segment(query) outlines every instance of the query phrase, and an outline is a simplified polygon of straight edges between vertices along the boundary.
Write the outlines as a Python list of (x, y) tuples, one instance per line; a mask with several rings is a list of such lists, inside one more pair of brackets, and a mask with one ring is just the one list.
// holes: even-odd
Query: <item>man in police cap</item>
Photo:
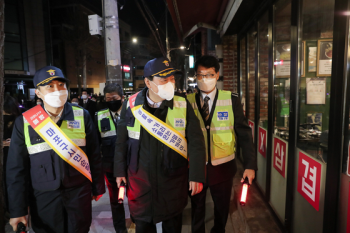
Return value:
[(205, 148), (203, 136), (197, 119), (191, 106), (185, 98), (174, 95), (175, 71), (167, 58), (158, 58), (150, 61), (145, 65), (144, 72), (146, 87), (140, 92), (130, 97), (123, 105), (120, 120), (118, 125), (114, 169), (114, 174), (117, 178), (118, 186), (122, 181), (127, 183), (128, 202), (132, 219), (136, 222), (136, 233), (149, 233), (156, 232), (155, 224), (162, 221), (163, 232), (181, 232), (182, 224), (182, 212), (187, 204), (187, 195), (188, 185), (192, 195), (199, 193), (205, 180)]
[(220, 66), (218, 60), (212, 56), (202, 56), (195, 64), (195, 75), (200, 92), (187, 95), (187, 99), (191, 103), (196, 114), (200, 122), (206, 144), (206, 155), (207, 160), (206, 171), (207, 177), (203, 190), (200, 194), (191, 197), (192, 211), (192, 233), (199, 233), (205, 232), (205, 216), (206, 192), (209, 187), (214, 204), (214, 225), (210, 232), (218, 233), (225, 232), (225, 228), (228, 216), (233, 179), (237, 169), (235, 159), (236, 140), (239, 142), (243, 152), (245, 170), (242, 181), (248, 176), (250, 185), (254, 179), (257, 166), (254, 151), (251, 129), (248, 125), (238, 95), (227, 91), (217, 90), (216, 85), (219, 75), (219, 70)]
[(117, 138), (117, 134), (118, 122), (120, 117), (122, 104), (123, 100), (123, 91), (122, 87), (118, 84), (114, 83), (110, 83), (105, 86), (104, 91), (105, 100), (108, 108), (103, 109), (97, 112), (95, 116), (95, 121), (99, 135), (99, 139), (101, 146), (101, 151), (103, 158), (103, 169), (105, 173), (105, 179), (109, 192), (111, 209), (112, 211), (113, 224), (116, 232), (121, 233), (127, 232), (125, 221), (124, 205), (118, 203), (118, 195), (119, 189), (116, 182), (113, 172), (115, 144)]
[(74, 106), (67, 102), (67, 80), (60, 69), (52, 66), (47, 66), (37, 71), (33, 79), (36, 94), (45, 103), (36, 106), (17, 118), (14, 126), (7, 164), (7, 182), (9, 198), (10, 223), (15, 231), (19, 222), (26, 224), (26, 217), (29, 205), (32, 218), (32, 227), (36, 233), (46, 233), (50, 232), (61, 233), (88, 233), (91, 222), (91, 199), (98, 200), (105, 191), (97, 133), (89, 113), (80, 107)]

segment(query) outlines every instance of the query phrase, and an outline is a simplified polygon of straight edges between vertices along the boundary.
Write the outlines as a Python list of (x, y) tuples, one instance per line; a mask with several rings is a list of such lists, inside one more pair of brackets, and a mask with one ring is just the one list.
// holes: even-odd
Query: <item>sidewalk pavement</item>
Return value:
[[(240, 162), (237, 161), (238, 172), (234, 178), (230, 206), (230, 212), (226, 227), (226, 233), (249, 233), (253, 232), (266, 233), (281, 233), (281, 231), (263, 199), (253, 184), (249, 190), (249, 196), (247, 205), (243, 207), (239, 206), (239, 201), (237, 197), (240, 196), (241, 187), (240, 178), (243, 172), (243, 168)], [(106, 186), (107, 191), (98, 202), (92, 201), (92, 222), (89, 233), (114, 233), (114, 231), (108, 191)], [(211, 197), (209, 189), (208, 189), (206, 201), (205, 233), (209, 233), (214, 224), (214, 204)], [(182, 233), (191, 233), (191, 211), (190, 198), (188, 204), (183, 212), (183, 218)], [(131, 222), (127, 199), (125, 196), (124, 204), (125, 210), (126, 224), (128, 229), (128, 233), (135, 233), (135, 224)], [(157, 223), (157, 233), (162, 233), (161, 223)], [(6, 233), (13, 233), (12, 229), (9, 224), (6, 227)], [(34, 231), (30, 231), (30, 233), (34, 233)]]

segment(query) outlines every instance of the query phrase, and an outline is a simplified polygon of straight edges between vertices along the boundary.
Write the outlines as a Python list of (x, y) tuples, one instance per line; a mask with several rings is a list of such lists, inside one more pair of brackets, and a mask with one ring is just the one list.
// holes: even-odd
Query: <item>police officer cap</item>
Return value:
[(48, 85), (51, 81), (59, 79), (61, 81), (68, 82), (69, 80), (64, 77), (63, 72), (59, 68), (52, 66), (46, 66), (37, 71), (36, 72), (34, 76), (33, 81), (35, 87), (41, 86)]
[(147, 62), (144, 68), (144, 77), (157, 76), (157, 77), (166, 78), (172, 75), (179, 70), (174, 69), (172, 65), (168, 59), (163, 57), (159, 58), (156, 58)]

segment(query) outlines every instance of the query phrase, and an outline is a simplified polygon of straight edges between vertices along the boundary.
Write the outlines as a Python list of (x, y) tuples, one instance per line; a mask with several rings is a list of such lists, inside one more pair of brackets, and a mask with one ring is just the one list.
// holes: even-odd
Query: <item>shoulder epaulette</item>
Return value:
[(233, 93), (232, 91), (232, 96), (237, 97), (239, 97), (239, 94), (237, 93)]

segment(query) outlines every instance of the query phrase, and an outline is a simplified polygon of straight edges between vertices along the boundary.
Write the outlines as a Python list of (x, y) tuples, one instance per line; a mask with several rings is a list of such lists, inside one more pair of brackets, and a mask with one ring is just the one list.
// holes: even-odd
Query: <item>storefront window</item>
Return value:
[[(248, 75), (249, 95), (249, 115), (248, 117), (249, 121), (253, 122), (254, 124), (255, 118), (255, 41), (256, 39), (255, 34), (256, 34), (254, 29), (250, 30), (247, 37), (248, 41)], [(250, 122), (251, 127), (253, 126)]]
[(268, 33), (268, 12), (266, 12), (258, 22), (258, 33), (259, 65), (259, 83), (260, 87), (259, 106), (260, 110), (259, 115), (258, 127), (257, 160), (258, 167), (257, 176), (257, 183), (262, 191), (265, 192), (266, 190), (266, 171), (267, 141), (268, 112), (268, 39), (270, 35)]
[(299, 116), (298, 115), (299, 124), (297, 138), (297, 148), (295, 156), (295, 177), (296, 183), (294, 196), (293, 229), (298, 229), (298, 232), (322, 232), (324, 211), (324, 202), (328, 149), (328, 139), (331, 80), (332, 69), (333, 31), (334, 7), (334, 0), (304, 0), (302, 3), (301, 32), (299, 40)]
[(284, 223), (285, 217), (287, 174), (287, 158), (289, 135), (289, 117), (290, 81), (291, 43), (291, 0), (279, 0), (274, 7), (274, 27), (273, 29), (274, 35), (274, 89), (275, 93), (274, 102), (274, 130), (272, 146), (273, 148), (271, 156), (272, 156), (271, 177), (271, 204), (274, 208), (277, 215), (282, 223)]
[(240, 42), (240, 60), (241, 68), (240, 66), (241, 74), (241, 103), (243, 107), (244, 114), (246, 114), (246, 80), (247, 76), (246, 69), (246, 40), (244, 37)]

